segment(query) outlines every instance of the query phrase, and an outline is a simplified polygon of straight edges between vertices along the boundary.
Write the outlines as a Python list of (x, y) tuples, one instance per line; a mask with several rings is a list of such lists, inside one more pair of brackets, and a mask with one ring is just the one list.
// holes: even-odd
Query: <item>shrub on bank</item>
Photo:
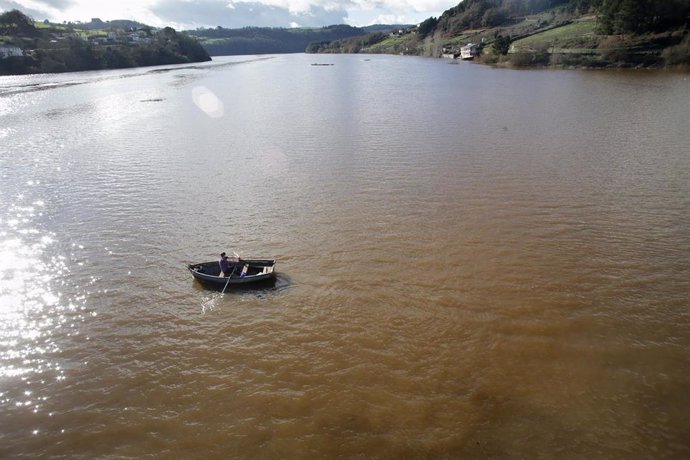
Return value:
[(602, 59), (600, 55), (594, 54), (566, 53), (559, 53), (551, 55), (551, 65), (564, 68), (588, 68), (592, 69), (610, 67), (611, 63)]
[(509, 61), (512, 66), (517, 67), (544, 66), (549, 65), (550, 61), (548, 52), (539, 51), (531, 52), (525, 51), (521, 51), (509, 55)]
[(690, 33), (678, 44), (664, 49), (661, 56), (667, 66), (690, 65)]
[(480, 63), (490, 65), (494, 65), (499, 63), (499, 58), (501, 57), (493, 53), (484, 53), (480, 55), (478, 59)]

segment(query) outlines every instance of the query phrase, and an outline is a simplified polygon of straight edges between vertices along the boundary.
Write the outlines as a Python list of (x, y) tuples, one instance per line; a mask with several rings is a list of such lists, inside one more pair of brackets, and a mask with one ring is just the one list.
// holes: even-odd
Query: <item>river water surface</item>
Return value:
[[(690, 76), (680, 73), (609, 71), (515, 71), (411, 57), (291, 56), (218, 58), (204, 65), (0, 78), (0, 457), (125, 458), (689, 458), (690, 447)], [(186, 271), (185, 263), (214, 260), (222, 250), (250, 257), (276, 257), (278, 274), (275, 286), (222, 293), (202, 288)]]

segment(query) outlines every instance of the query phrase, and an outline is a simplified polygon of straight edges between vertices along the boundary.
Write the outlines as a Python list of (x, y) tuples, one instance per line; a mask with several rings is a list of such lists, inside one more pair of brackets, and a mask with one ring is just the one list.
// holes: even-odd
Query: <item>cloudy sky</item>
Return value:
[(310, 27), (337, 24), (349, 24), (355, 26), (364, 26), (379, 23), (391, 24), (398, 23), (417, 23), (431, 16), (438, 16), (447, 9), (458, 4), (460, 0), (0, 0), (0, 11), (19, 9), (36, 20), (48, 19), (55, 22), (72, 21), (88, 21), (92, 18), (99, 18), (105, 21), (115, 19), (132, 19), (155, 27), (172, 26), (178, 30), (222, 26), (228, 28), (251, 26), (292, 27)]

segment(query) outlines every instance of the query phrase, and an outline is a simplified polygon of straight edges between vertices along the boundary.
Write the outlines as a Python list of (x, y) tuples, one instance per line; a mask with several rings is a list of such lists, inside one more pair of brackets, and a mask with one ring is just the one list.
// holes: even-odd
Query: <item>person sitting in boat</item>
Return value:
[(225, 252), (220, 253), (219, 267), (220, 265), (220, 276), (230, 276), (231, 272), (231, 267), (227, 256)]

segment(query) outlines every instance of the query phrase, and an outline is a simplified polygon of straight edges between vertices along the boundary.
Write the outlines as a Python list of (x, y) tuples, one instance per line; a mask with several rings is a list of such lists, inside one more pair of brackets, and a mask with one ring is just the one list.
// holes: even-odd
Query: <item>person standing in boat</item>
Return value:
[(220, 265), (221, 276), (229, 276), (231, 271), (230, 264), (228, 260), (228, 258), (225, 252), (220, 253), (219, 267)]

